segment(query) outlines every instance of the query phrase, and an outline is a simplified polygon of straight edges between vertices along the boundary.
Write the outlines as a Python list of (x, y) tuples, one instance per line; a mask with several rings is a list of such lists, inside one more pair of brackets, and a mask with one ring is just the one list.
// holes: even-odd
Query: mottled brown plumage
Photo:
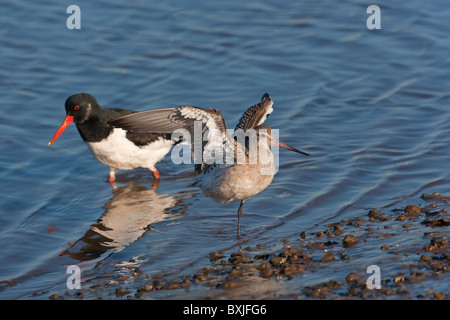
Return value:
[[(216, 108), (206, 109), (190, 106), (182, 106), (174, 108), (144, 111), (122, 117), (111, 122), (112, 125), (134, 132), (172, 132), (179, 129), (186, 129), (192, 138), (196, 134), (195, 130), (201, 130), (202, 136), (206, 134), (207, 140), (202, 142), (201, 159), (201, 175), (196, 185), (201, 188), (204, 194), (219, 203), (224, 204), (241, 200), (238, 212), (238, 238), (240, 234), (240, 219), (244, 201), (258, 194), (270, 185), (275, 173), (274, 157), (270, 149), (270, 144), (277, 144), (282, 147), (303, 154), (308, 154), (278, 142), (273, 135), (271, 128), (263, 124), (273, 109), (273, 101), (267, 93), (262, 96), (261, 102), (247, 109), (237, 124), (233, 138), (228, 134), (224, 118)], [(253, 139), (242, 139), (249, 133), (253, 134)], [(193, 148), (194, 160), (199, 160), (195, 154), (195, 150)], [(195, 146), (192, 140), (190, 145)], [(256, 155), (251, 153), (256, 150)]]

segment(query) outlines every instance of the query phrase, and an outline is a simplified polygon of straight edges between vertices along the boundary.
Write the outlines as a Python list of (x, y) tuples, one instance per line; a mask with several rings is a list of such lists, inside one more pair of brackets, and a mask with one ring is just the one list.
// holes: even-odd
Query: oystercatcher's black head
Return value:
[(80, 124), (87, 120), (91, 114), (93, 110), (98, 109), (99, 106), (95, 98), (91, 95), (87, 93), (81, 93), (70, 96), (66, 101), (65, 106), (67, 116), (73, 117), (73, 123)]
[(69, 124), (73, 122), (77, 124), (81, 124), (89, 118), (94, 111), (100, 108), (95, 98), (91, 95), (87, 93), (80, 93), (71, 96), (67, 99), (65, 103), (66, 115), (65, 119), (49, 143), (49, 147), (55, 141), (66, 128)]

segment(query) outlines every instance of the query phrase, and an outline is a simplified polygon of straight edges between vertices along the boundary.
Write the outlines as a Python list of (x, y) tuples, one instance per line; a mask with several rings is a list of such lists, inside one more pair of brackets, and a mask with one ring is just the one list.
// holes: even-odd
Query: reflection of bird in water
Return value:
[[(182, 106), (175, 108), (160, 109), (144, 111), (123, 116), (108, 123), (133, 133), (158, 132), (174, 132), (181, 129), (187, 130), (191, 138), (192, 153), (195, 161), (199, 156), (196, 149), (196, 143), (192, 137), (198, 136), (198, 131), (207, 136), (206, 142), (201, 142), (201, 175), (196, 185), (200, 187), (206, 196), (210, 197), (218, 203), (227, 203), (240, 201), (238, 212), (238, 238), (240, 231), (240, 219), (244, 201), (261, 192), (271, 184), (275, 173), (275, 161), (269, 145), (276, 145), (301, 154), (308, 154), (283, 144), (276, 140), (270, 127), (262, 124), (273, 110), (273, 101), (267, 93), (262, 96), (261, 102), (251, 107), (244, 113), (236, 127), (234, 135), (238, 137), (237, 133), (243, 134), (251, 132), (255, 134), (254, 139), (245, 140), (232, 138), (228, 133), (223, 116), (218, 110), (212, 108), (208, 110), (190, 106)], [(223, 158), (216, 158), (218, 154)]]
[(171, 214), (169, 209), (179, 206), (182, 200), (192, 196), (193, 195), (181, 196), (170, 196), (157, 194), (153, 188), (151, 189), (131, 183), (123, 187), (118, 187), (113, 190), (114, 196), (104, 205), (105, 211), (99, 220), (91, 226), (84, 236), (74, 243), (69, 249), (65, 250), (62, 254), (68, 254), (73, 258), (80, 261), (85, 261), (99, 258), (104, 252), (119, 252), (141, 237), (146, 231), (151, 229), (153, 224), (166, 220), (174, 219), (179, 213), (184, 211), (183, 207)]

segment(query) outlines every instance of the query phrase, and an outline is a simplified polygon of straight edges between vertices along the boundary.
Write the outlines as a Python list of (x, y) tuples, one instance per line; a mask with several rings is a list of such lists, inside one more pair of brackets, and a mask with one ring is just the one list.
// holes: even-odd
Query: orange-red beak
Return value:
[(60, 136), (62, 132), (66, 129), (69, 124), (73, 122), (73, 116), (71, 116), (67, 115), (65, 119), (55, 134), (51, 140), (48, 145), (51, 146), (56, 139)]

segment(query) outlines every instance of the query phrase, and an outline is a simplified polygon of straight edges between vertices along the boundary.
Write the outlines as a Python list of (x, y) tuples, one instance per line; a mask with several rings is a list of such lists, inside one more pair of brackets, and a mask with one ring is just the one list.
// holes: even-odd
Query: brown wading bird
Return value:
[[(269, 145), (278, 145), (284, 148), (301, 154), (308, 155), (304, 152), (283, 144), (276, 140), (269, 126), (262, 124), (272, 111), (273, 101), (267, 93), (262, 96), (261, 102), (249, 108), (241, 117), (235, 129), (234, 140), (228, 133), (223, 116), (218, 110), (212, 108), (208, 110), (191, 106), (181, 106), (174, 108), (157, 109), (139, 112), (123, 116), (109, 122), (110, 125), (135, 133), (157, 132), (164, 133), (173, 133), (179, 129), (187, 131), (190, 137), (198, 135), (196, 131), (201, 130), (202, 136), (208, 138), (201, 140), (201, 153), (197, 153), (195, 141), (191, 139), (191, 149), (195, 163), (199, 162), (199, 154), (201, 158), (200, 164), (201, 174), (195, 185), (201, 188), (205, 195), (222, 204), (239, 201), (237, 237), (240, 238), (240, 221), (244, 201), (263, 191), (272, 182), (275, 171), (274, 158)], [(243, 133), (244, 137), (250, 131), (255, 133), (256, 139), (240, 140), (238, 132)], [(256, 151), (252, 155), (251, 150)]]

